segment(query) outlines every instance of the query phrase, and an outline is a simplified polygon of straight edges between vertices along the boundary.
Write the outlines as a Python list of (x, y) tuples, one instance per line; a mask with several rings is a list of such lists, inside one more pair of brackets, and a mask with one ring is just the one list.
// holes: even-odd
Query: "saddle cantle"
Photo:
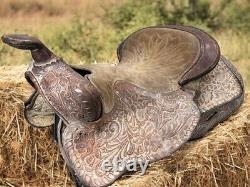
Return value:
[(3, 42), (20, 49), (30, 50), (33, 60), (25, 75), (29, 83), (34, 87), (35, 91), (25, 105), (25, 115), (28, 122), (35, 126), (42, 127), (54, 125), (58, 143), (61, 153), (76, 179), (77, 185), (98, 186), (105, 186), (112, 183), (125, 172), (125, 167), (113, 172), (112, 167), (108, 171), (103, 169), (103, 162), (122, 161), (127, 164), (132, 160), (139, 162), (153, 162), (169, 155), (190, 139), (200, 138), (216, 125), (230, 116), (241, 104), (244, 98), (244, 89), (242, 79), (240, 75), (230, 62), (221, 56), (218, 44), (210, 35), (196, 28), (183, 26), (165, 26), (144, 28), (132, 34), (122, 42), (117, 51), (119, 63), (115, 65), (105, 64), (98, 64), (78, 66), (70, 66), (66, 64), (37, 39), (26, 35), (6, 35), (2, 37)]

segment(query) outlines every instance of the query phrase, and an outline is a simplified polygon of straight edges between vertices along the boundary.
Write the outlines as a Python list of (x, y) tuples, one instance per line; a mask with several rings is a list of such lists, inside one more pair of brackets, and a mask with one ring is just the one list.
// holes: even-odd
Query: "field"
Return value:
[[(157, 7), (151, 10), (150, 0), (145, 0), (145, 10), (136, 10), (142, 5), (138, 4), (132, 11), (133, 4), (129, 4), (125, 7), (120, 8), (121, 14), (116, 10), (123, 1), (108, 0), (100, 1), (96, 0), (90, 1), (86, 1), (76, 0), (72, 1), (62, 0), (53, 1), (49, 0), (42, 1), (36, 0), (2, 0), (0, 8), (0, 35), (7, 33), (24, 33), (37, 36), (60, 56), (62, 56), (68, 63), (73, 64), (99, 62), (112, 62), (116, 61), (116, 48), (121, 41), (130, 33), (140, 28), (152, 25), (163, 24), (164, 19), (152, 11), (158, 11)], [(230, 25), (225, 28), (213, 29), (207, 27), (199, 23), (199, 19), (197, 23), (192, 21), (183, 24), (198, 26), (206, 30), (214, 37), (218, 40), (221, 47), (222, 54), (232, 61), (242, 74), (248, 89), (250, 86), (248, 82), (250, 78), (250, 65), (248, 62), (250, 58), (250, 34), (248, 30), (243, 32), (241, 25), (235, 28)], [(28, 64), (30, 61), (30, 53), (12, 49), (4, 45), (0, 45), (0, 65), (13, 65)], [(135, 15), (134, 11), (139, 14), (134, 16), (134, 20), (127, 20), (127, 14)], [(245, 5), (249, 1), (238, 0), (240, 6)], [(149, 14), (150, 19), (144, 14), (148, 11), (153, 12)], [(211, 1), (212, 6), (216, 6), (217, 1)], [(127, 27), (123, 28), (124, 24)]]
[[(235, 65), (243, 77), (247, 93), (250, 87), (250, 0), (201, 0), (193, 9), (189, 7), (190, 0), (140, 0), (136, 1), (128, 0), (48, 0), (2, 0), (0, 4), (0, 35), (7, 33), (23, 33), (36, 36), (58, 55), (64, 58), (67, 63), (74, 64), (109, 62), (113, 63), (117, 61), (116, 48), (121, 41), (132, 32), (143, 27), (162, 24), (182, 24), (196, 26), (208, 32), (218, 41), (221, 48), (221, 53)], [(22, 116), (23, 102), (31, 91), (25, 82), (22, 74), (31, 60), (29, 52), (14, 49), (0, 43), (0, 133), (0, 185), (11, 186), (72, 186), (72, 182), (67, 174), (64, 164), (53, 142), (50, 138), (49, 129), (43, 130), (35, 130), (27, 125)], [(131, 174), (128, 178), (124, 177), (114, 185), (129, 186), (230, 186), (236, 185), (241, 186), (249, 186), (250, 153), (249, 140), (250, 98), (248, 93), (246, 101), (240, 111), (218, 127), (205, 138), (188, 144), (171, 158), (161, 161), (152, 166), (147, 175), (141, 178), (135, 174)], [(9, 158), (5, 155), (9, 154)]]

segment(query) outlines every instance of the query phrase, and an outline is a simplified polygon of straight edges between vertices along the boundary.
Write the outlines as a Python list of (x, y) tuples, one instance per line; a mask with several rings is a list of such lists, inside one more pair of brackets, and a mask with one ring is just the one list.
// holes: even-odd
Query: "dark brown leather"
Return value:
[(2, 39), (3, 42), (13, 47), (20, 49), (26, 50), (30, 50), (31, 52), (31, 54), (35, 62), (40, 63), (42, 63), (48, 61), (56, 56), (39, 40), (37, 38), (26, 35), (14, 34), (9, 34), (7, 35), (3, 35), (1, 39)]

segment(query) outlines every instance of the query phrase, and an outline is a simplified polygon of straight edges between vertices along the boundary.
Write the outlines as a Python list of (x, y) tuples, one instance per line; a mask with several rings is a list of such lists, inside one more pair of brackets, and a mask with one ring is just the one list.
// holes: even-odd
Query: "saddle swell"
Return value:
[(244, 97), (244, 88), (242, 78), (235, 68), (220, 53), (218, 44), (211, 36), (200, 30), (192, 27), (170, 25), (170, 26), (144, 28), (132, 34), (122, 42), (117, 51), (119, 63), (115, 66), (108, 64), (85, 65), (74, 67), (68, 65), (54, 54), (39, 40), (33, 37), (18, 35), (3, 35), (2, 40), (6, 43), (17, 48), (31, 51), (33, 62), (26, 72), (27, 81), (32, 85), (35, 91), (25, 105), (25, 116), (30, 124), (40, 127), (48, 126), (53, 124), (59, 148), (78, 185), (99, 186), (105, 186), (111, 184), (127, 170), (124, 168), (118, 171), (106, 171), (101, 167), (104, 161), (112, 162), (117, 159), (126, 163), (133, 159), (136, 163), (149, 161), (154, 162), (171, 154), (189, 140), (201, 137), (223, 120), (229, 117), (242, 104)]
[[(63, 119), (66, 124), (87, 121), (93, 121), (98, 120), (100, 116), (102, 111), (102, 104), (99, 92), (95, 88), (90, 82), (87, 78), (82, 76), (67, 65), (60, 59), (54, 59), (49, 62), (44, 62), (44, 64), (40, 65), (35, 64), (29, 67), (25, 74), (26, 78), (39, 93), (43, 97), (46, 102), (55, 112), (59, 116)], [(33, 106), (29, 106), (29, 108), (34, 108)]]

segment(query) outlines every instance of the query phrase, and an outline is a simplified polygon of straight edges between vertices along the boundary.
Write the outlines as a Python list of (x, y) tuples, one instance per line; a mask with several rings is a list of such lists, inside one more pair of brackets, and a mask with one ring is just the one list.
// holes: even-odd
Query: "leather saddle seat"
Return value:
[(56, 133), (60, 150), (67, 164), (72, 170), (77, 179), (77, 184), (89, 186), (105, 186), (113, 182), (127, 170), (124, 169), (117, 171), (107, 171), (102, 168), (104, 160), (112, 163), (118, 159), (127, 163), (133, 160), (137, 162), (153, 162), (169, 155), (175, 151), (188, 140), (202, 137), (211, 129), (219, 123), (229, 117), (242, 104), (244, 97), (244, 90), (242, 78), (232, 64), (221, 55), (218, 44), (210, 35), (196, 28), (183, 26), (165, 26), (163, 27), (151, 27), (142, 29), (133, 33), (120, 44), (117, 51), (119, 64), (115, 65), (107, 64), (88, 64), (80, 66), (69, 66), (54, 54), (37, 39), (29, 36), (19, 35), (4, 35), (2, 38), (5, 43), (17, 48), (30, 50), (33, 58), (33, 62), (26, 72), (26, 78), (35, 89), (35, 91), (26, 103), (25, 114), (27, 121), (34, 126), (43, 127), (55, 124)]

